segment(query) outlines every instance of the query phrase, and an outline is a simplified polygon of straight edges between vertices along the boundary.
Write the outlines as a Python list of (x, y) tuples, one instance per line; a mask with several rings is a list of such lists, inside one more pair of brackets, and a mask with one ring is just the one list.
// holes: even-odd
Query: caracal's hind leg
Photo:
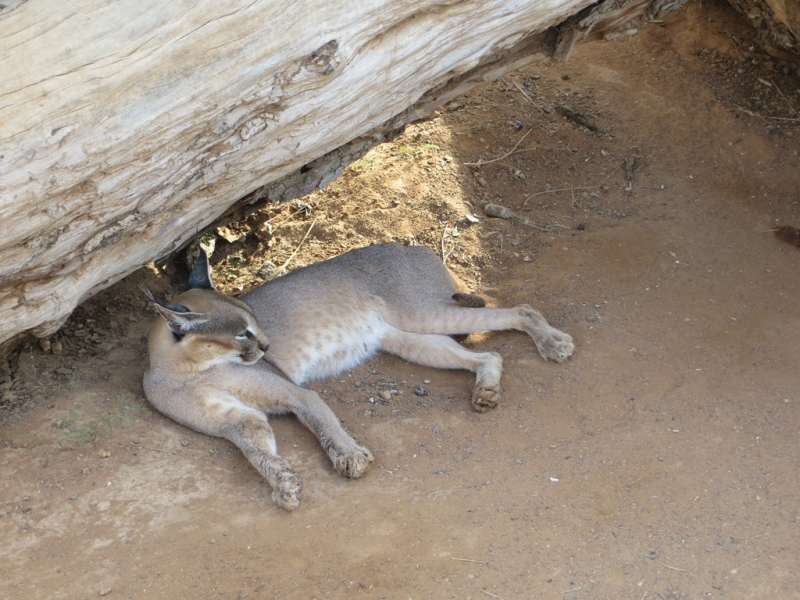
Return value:
[(549, 325), (542, 315), (528, 305), (522, 305), (512, 308), (467, 308), (448, 305), (439, 305), (423, 311), (415, 311), (411, 314), (402, 314), (392, 315), (392, 324), (400, 330), (422, 333), (457, 334), (465, 334), (489, 331), (516, 330), (529, 333), (543, 359), (563, 362), (575, 352), (571, 336)]
[(502, 371), (502, 359), (499, 354), (492, 352), (474, 352), (466, 349), (447, 335), (414, 333), (391, 328), (382, 341), (382, 350), (414, 363), (435, 368), (450, 369), (464, 369), (476, 373), (476, 382), (472, 397), (472, 407), (479, 412), (496, 407), (501, 397), (500, 382)]

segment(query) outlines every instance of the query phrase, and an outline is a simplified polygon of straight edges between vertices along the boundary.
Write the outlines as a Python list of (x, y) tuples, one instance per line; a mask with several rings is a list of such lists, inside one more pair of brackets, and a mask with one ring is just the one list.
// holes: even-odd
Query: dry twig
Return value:
[(733, 542), (737, 543), (746, 541), (766, 536), (770, 532), (764, 532), (764, 533), (752, 536), (746, 537), (738, 537), (730, 536), (730, 540)]
[(793, 114), (797, 116), (798, 114), (797, 110), (795, 110), (791, 103), (790, 103), (788, 99), (773, 80), (770, 80), (772, 84), (784, 100)]
[(626, 484), (626, 487), (630, 487), (634, 485), (640, 481), (650, 475), (648, 474), (650, 473), (646, 473), (635, 480), (630, 482), (631, 483)]
[(442, 260), (445, 267), (448, 258), (455, 248), (455, 243), (453, 240), (453, 236), (451, 231), (451, 245), (449, 251), (445, 251), (445, 239), (449, 229), (449, 225), (445, 225), (442, 235), (441, 242), (441, 246)]
[(131, 444), (138, 448), (146, 449), (152, 451), (163, 453), (174, 454), (178, 454), (178, 452), (169, 450), (159, 449), (141, 445), (137, 443), (131, 442)]
[(767, 116), (759, 114), (737, 105), (732, 105), (737, 109), (752, 117), (764, 119), (769, 119), (774, 120), (794, 122), (800, 122), (800, 119), (796, 118), (779, 117)]
[(534, 129), (529, 129), (520, 139), (515, 145), (512, 150), (505, 154), (499, 157), (485, 161), (480, 159), (476, 162), (469, 162), (463, 164), (466, 166), (475, 166), (479, 167), (483, 165), (501, 161), (515, 152), (517, 148), (522, 142)]
[(451, 560), (464, 562), (468, 562), (482, 564), (486, 564), (486, 561), (482, 561), (470, 559), (462, 558), (451, 557)]
[(80, 474), (83, 473), (83, 470), (81, 470), (74, 473), (68, 475), (56, 481), (59, 483), (65, 480)]
[(525, 201), (523, 202), (523, 206), (526, 206), (529, 199), (540, 195), (547, 194), (555, 193), (564, 191), (568, 191), (573, 192), (579, 190), (584, 190), (595, 189), (601, 186), (585, 186), (583, 187), (579, 187), (563, 188), (547, 190), (537, 192), (526, 197)]
[(535, 102), (533, 100), (528, 94), (520, 85), (513, 81), (512, 80), (513, 85), (517, 88), (528, 101), (531, 104), (539, 110), (543, 115), (546, 111), (540, 106)]
[(281, 275), (285, 272), (288, 265), (292, 261), (307, 238), (316, 223), (316, 219), (314, 219), (308, 229), (304, 236), (290, 257), (286, 261), (286, 262), (277, 269), (275, 273), (275, 276)]
[(656, 561), (660, 564), (666, 568), (677, 571), (681, 572), (690, 573), (688, 570), (668, 565), (667, 564), (660, 561)]

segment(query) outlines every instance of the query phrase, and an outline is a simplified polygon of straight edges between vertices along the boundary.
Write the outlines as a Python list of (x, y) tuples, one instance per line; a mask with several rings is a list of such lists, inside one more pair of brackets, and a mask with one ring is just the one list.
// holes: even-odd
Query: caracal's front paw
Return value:
[(342, 451), (331, 449), (330, 454), (333, 465), (336, 470), (341, 476), (354, 479), (362, 476), (367, 470), (374, 459), (370, 451), (363, 447), (357, 445), (347, 451)]
[(272, 492), (272, 500), (280, 507), (290, 511), (295, 509), (300, 505), (302, 486), (302, 479), (294, 474), (293, 472), (287, 469), (279, 472), (276, 477), (277, 483)]
[(563, 362), (569, 358), (574, 353), (574, 346), (571, 336), (552, 327), (549, 327), (545, 332), (535, 340), (537, 348), (541, 356), (546, 360), (553, 360), (557, 362)]
[(501, 398), (501, 393), (498, 386), (485, 387), (479, 386), (475, 388), (472, 397), (472, 407), (478, 412), (484, 412), (490, 409), (496, 408)]

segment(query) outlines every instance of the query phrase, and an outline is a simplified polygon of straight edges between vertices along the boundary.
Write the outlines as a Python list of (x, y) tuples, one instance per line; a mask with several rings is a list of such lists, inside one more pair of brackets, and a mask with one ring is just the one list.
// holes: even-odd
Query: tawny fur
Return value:
[(575, 350), (570, 336), (550, 326), (539, 312), (526, 305), (506, 309), (486, 307), (481, 297), (459, 291), (452, 276), (431, 249), (387, 244), (359, 249), (294, 272), (260, 286), (236, 301), (213, 289), (204, 253), (189, 280), (192, 288), (167, 305), (155, 304), (162, 317), (154, 325), (149, 336), (150, 366), (144, 378), (146, 396), (157, 409), (189, 428), (233, 441), (272, 486), (274, 502), (290, 511), (299, 505), (301, 481), (277, 453), (274, 436), (265, 415), (292, 412), (317, 436), (341, 476), (359, 478), (373, 460), (369, 450), (358, 445), (344, 430), (336, 417), (316, 393), (300, 386), (312, 380), (334, 376), (383, 351), (429, 367), (470, 370), (477, 375), (471, 406), (481, 412), (496, 406), (500, 398), (501, 356), (494, 352), (471, 352), (452, 339), (449, 335), (512, 329), (529, 333), (544, 360), (565, 361)]

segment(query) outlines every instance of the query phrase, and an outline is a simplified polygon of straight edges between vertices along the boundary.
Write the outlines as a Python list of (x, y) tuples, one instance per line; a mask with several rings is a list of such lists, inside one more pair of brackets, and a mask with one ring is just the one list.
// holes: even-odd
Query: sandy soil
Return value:
[[(216, 280), (232, 293), (256, 284), (287, 262), (289, 269), (384, 239), (431, 245), (457, 275), (497, 305), (530, 302), (576, 340), (576, 354), (566, 365), (544, 363), (524, 334), (506, 333), (471, 337), (466, 345), (499, 351), (505, 358), (504, 403), (486, 415), (470, 411), (470, 375), (425, 369), (383, 355), (339, 379), (314, 385), (358, 440), (372, 449), (376, 460), (369, 474), (354, 482), (337, 477), (311, 434), (290, 417), (274, 419), (280, 450), (305, 479), (304, 503), (292, 514), (273, 506), (266, 485), (232, 444), (188, 431), (155, 413), (142, 398), (141, 377), (147, 360), (143, 338), (153, 314), (137, 286), (144, 283), (165, 296), (181, 288), (182, 274), (171, 264), (142, 270), (79, 308), (45, 354), (35, 340), (3, 367), (0, 472), (0, 598), (350, 598), (555, 599), (800, 598), (800, 375), (800, 251), (769, 233), (781, 224), (800, 226), (800, 189), (798, 65), (758, 48), (745, 24), (722, 5), (697, 3), (629, 38), (580, 45), (567, 64), (542, 63), (475, 91), (363, 158), (324, 191), (221, 229), (214, 258)], [(487, 202), (512, 210), (511, 220), (485, 218)], [(386, 389), (399, 391), (389, 401), (379, 395)]]

